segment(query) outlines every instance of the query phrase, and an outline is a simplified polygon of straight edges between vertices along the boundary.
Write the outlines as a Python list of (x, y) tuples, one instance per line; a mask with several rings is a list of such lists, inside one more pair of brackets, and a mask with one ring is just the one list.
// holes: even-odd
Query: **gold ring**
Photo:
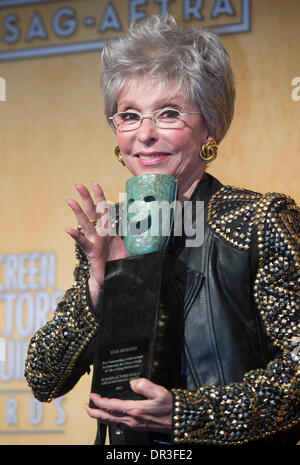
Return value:
[(98, 218), (94, 220), (88, 220), (94, 225), (92, 226), (97, 227), (98, 222), (99, 218)]

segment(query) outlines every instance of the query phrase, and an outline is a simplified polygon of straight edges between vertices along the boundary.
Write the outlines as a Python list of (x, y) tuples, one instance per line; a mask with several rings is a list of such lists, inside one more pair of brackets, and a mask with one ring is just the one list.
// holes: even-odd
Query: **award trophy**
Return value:
[(169, 389), (180, 385), (181, 345), (183, 330), (183, 310), (185, 290), (185, 265), (166, 250), (174, 217), (174, 209), (177, 187), (177, 182), (172, 176), (157, 174), (147, 174), (133, 177), (128, 180), (126, 186), (127, 201), (125, 203), (125, 224), (123, 237), (128, 254), (128, 258), (107, 262), (96, 351), (95, 355), (92, 391), (106, 397), (128, 399), (143, 399), (130, 389), (129, 380), (144, 377)]

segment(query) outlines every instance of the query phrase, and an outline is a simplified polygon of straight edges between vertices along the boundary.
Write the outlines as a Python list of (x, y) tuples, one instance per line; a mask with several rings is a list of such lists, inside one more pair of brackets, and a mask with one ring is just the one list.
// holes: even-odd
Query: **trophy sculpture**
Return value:
[(92, 391), (106, 397), (128, 399), (140, 399), (144, 397), (134, 393), (130, 387), (129, 380), (144, 377), (167, 388), (178, 387), (180, 382), (181, 348), (183, 329), (183, 312), (186, 270), (184, 264), (166, 250), (174, 217), (174, 207), (177, 190), (177, 182), (174, 177), (160, 174), (148, 174), (131, 177), (126, 183), (125, 224), (123, 237), (128, 256), (127, 258), (107, 262), (94, 367)]

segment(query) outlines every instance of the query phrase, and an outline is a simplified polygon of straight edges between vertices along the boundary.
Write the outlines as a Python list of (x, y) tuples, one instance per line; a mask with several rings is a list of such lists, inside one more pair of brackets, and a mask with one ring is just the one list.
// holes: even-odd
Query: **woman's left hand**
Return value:
[(172, 417), (172, 407), (173, 397), (170, 391), (159, 385), (155, 384), (144, 378), (141, 378), (129, 381), (131, 388), (135, 393), (143, 395), (147, 399), (143, 400), (127, 400), (104, 398), (96, 394), (91, 394), (91, 398), (94, 404), (97, 408), (89, 408), (87, 404), (85, 407), (87, 412), (92, 418), (100, 419), (102, 423), (110, 425), (115, 424), (121, 424), (138, 431), (154, 431), (162, 433), (171, 433)]

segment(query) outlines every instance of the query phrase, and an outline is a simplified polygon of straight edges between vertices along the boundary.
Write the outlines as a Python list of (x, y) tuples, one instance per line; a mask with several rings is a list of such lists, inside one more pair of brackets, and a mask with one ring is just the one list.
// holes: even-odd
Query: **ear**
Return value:
[[(207, 134), (206, 134), (207, 136), (204, 143), (207, 143), (209, 141), (216, 141), (216, 136), (211, 135), (210, 131), (206, 122), (205, 122), (206, 124)], [(221, 115), (218, 119), (218, 123), (217, 125), (218, 129), (217, 130), (218, 134), (220, 134), (222, 130), (223, 126), (223, 118)], [(216, 143), (219, 144), (219, 142)]]

